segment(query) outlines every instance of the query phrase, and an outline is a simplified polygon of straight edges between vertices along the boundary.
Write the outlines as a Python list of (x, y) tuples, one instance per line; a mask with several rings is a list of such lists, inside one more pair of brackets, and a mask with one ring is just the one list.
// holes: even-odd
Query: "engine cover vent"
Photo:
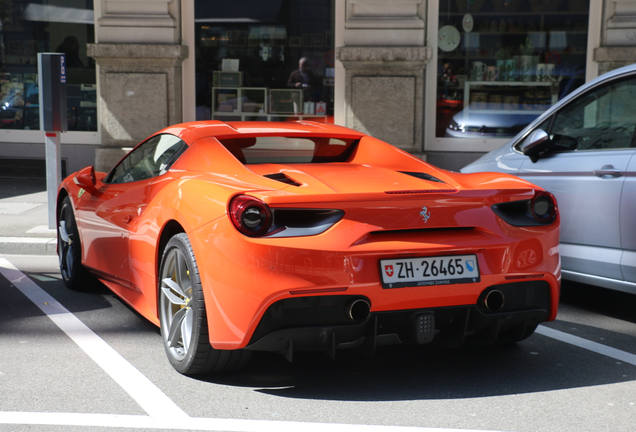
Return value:
[(427, 173), (416, 172), (398, 171), (401, 173), (415, 177), (421, 179), (434, 182), (445, 183), (439, 179)]
[(277, 173), (269, 174), (262, 176), (264, 177), (281, 182), (287, 184), (295, 186), (301, 186), (301, 183), (299, 183), (284, 174), (284, 173), (281, 172)]

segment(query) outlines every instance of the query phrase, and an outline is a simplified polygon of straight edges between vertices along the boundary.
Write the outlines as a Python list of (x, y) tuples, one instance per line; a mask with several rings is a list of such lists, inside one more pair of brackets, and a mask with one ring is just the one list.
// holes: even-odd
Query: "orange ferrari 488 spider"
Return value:
[(93, 275), (160, 329), (168, 358), (177, 371), (189, 375), (234, 369), (245, 365), (252, 351), (280, 352), (291, 361), (295, 351), (324, 351), (333, 356), (340, 349), (354, 348), (373, 353), (378, 346), (402, 343), (450, 345), (519, 341), (531, 335), (539, 323), (555, 319), (560, 291), (559, 217), (554, 196), (517, 177), (493, 173), (461, 174), (440, 170), (385, 142), (343, 127), (309, 122), (270, 123), (206, 121), (180, 124), (159, 131), (132, 150), (107, 174), (85, 168), (63, 180), (58, 197), (58, 250), (61, 273), (66, 284), (77, 291), (87, 288)]

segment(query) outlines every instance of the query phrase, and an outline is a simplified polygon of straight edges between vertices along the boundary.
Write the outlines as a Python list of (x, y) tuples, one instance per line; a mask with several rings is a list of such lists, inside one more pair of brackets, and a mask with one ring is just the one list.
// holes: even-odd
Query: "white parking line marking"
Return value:
[(186, 413), (182, 410), (145, 376), (129, 363), (116, 351), (51, 296), (4, 258), (0, 258), (0, 272), (16, 287), (37, 306), (119, 385), (154, 419), (164, 422), (171, 422), (189, 418)]
[(311, 432), (321, 432), (328, 428), (332, 432), (498, 432), (478, 430), (393, 426), (292, 422), (280, 421), (202, 418), (191, 418), (183, 411), (146, 377), (129, 363), (124, 358), (58, 302), (14, 266), (6, 258), (0, 258), (0, 273), (34, 303), (89, 356), (104, 370), (147, 412), (149, 416), (73, 413), (0, 412), (0, 424), (45, 425), (92, 427), (132, 428), (162, 430), (195, 430), (241, 432), (296, 432), (300, 430)]
[(24, 412), (0, 412), (0, 424), (54, 425), (59, 426), (96, 427), (108, 427), (162, 430), (195, 430), (233, 432), (296, 432), (300, 430), (304, 432), (322, 432), (326, 430), (330, 432), (498, 432), (479, 430), (393, 426), (362, 425), (342, 424), (293, 422), (257, 420), (190, 418), (177, 424), (167, 425), (161, 421), (145, 416), (94, 414), (36, 413)]
[(636, 365), (636, 355), (581, 338), (567, 333), (552, 329), (541, 325), (537, 328), (536, 333), (591, 351), (629, 364)]
[(550, 328), (545, 326), (538, 326), (536, 332), (541, 335), (549, 337), (556, 340), (574, 345), (581, 348), (636, 366), (636, 355), (610, 347), (576, 336), (556, 330)]
[[(459, 429), (319, 423), (289, 422), (258, 420), (221, 419), (207, 418), (191, 418), (146, 377), (129, 363), (124, 358), (58, 302), (14, 266), (6, 258), (0, 258), (0, 273), (36, 305), (143, 408), (150, 416), (67, 413), (0, 412), (0, 424), (51, 425), (90, 427), (136, 428), (162, 430), (198, 430), (240, 432), (295, 432), (299, 430), (310, 432), (328, 429), (333, 432), (496, 432)], [(540, 325), (535, 333), (631, 364), (636, 366), (636, 355), (613, 348)]]

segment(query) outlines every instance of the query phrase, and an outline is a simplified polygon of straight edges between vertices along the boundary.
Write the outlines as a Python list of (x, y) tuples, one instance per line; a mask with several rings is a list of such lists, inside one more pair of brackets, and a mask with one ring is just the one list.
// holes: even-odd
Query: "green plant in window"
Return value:
[(526, 38), (525, 44), (520, 45), (520, 49), (521, 55), (532, 55), (534, 51), (534, 47), (530, 39)]
[(501, 48), (495, 52), (495, 59), (498, 60), (505, 60), (509, 58), (509, 54), (508, 53), (505, 49)]

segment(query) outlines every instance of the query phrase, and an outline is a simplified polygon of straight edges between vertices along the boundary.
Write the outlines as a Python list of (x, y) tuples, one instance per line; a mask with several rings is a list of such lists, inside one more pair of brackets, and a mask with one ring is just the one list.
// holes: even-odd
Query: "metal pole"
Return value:
[(45, 143), (48, 213), (48, 229), (56, 229), (56, 200), (58, 188), (62, 180), (61, 165), (61, 153), (60, 132), (67, 132), (67, 101), (65, 55), (58, 53), (38, 53), (38, 72), (40, 119), (40, 129), (45, 131)]
[(62, 179), (61, 166), (60, 132), (49, 132), (45, 132), (46, 170), (48, 213), (48, 229), (55, 229), (57, 225), (56, 218), (56, 205), (57, 191)]

